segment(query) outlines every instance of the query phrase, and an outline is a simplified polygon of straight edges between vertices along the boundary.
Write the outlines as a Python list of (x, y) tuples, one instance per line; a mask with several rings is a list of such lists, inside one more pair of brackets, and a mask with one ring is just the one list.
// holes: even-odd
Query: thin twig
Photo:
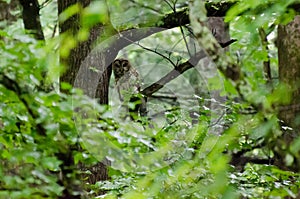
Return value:
[(171, 8), (174, 12), (174, 9), (172, 5), (166, 0), (162, 0)]
[(176, 12), (176, 5), (178, 0), (173, 1), (175, 2), (172, 1), (173, 5), (173, 11)]
[[(193, 67), (196, 66), (200, 59), (206, 57), (206, 53), (202, 50), (198, 52), (187, 61), (178, 65), (171, 71), (159, 80), (146, 88), (142, 91), (140, 92), (144, 95), (148, 97), (152, 96), (153, 94), (162, 88), (168, 83), (179, 76), (181, 74)], [(231, 45), (230, 44), (233, 42), (225, 42), (224, 46), (223, 48), (227, 47), (225, 44)]]
[(181, 26), (179, 26), (183, 39), (187, 50), (190, 57), (192, 56), (192, 55), (189, 48), (188, 44), (186, 40), (185, 34), (181, 25), (182, 24), (178, 24)]
[(269, 53), (268, 42), (267, 35), (263, 28), (259, 28), (259, 33), (261, 40), (262, 46), (267, 52), (267, 60), (263, 62), (264, 67), (263, 71), (264, 69), (264, 75), (267, 80), (267, 83), (271, 83), (272, 79), (270, 63), (270, 58)]
[(177, 66), (170, 58), (171, 57), (168, 57), (161, 53), (157, 51), (150, 48), (146, 47), (142, 45), (138, 42), (134, 42), (134, 44), (138, 45), (140, 47), (145, 50), (152, 52), (162, 57), (167, 60), (172, 64), (174, 68)]
[(221, 116), (216, 120), (218, 121), (216, 121), (212, 124), (209, 125), (209, 127), (212, 127), (218, 124), (226, 113), (226, 111), (225, 111), (223, 112), (222, 112)]
[(176, 78), (181, 74), (193, 67), (199, 62), (199, 60), (205, 57), (206, 57), (206, 55), (204, 51), (199, 51), (201, 52), (196, 53), (196, 55), (192, 57), (187, 61), (183, 63), (182, 63), (175, 68), (166, 75), (156, 82), (146, 88), (142, 91), (140, 92), (144, 95), (148, 97), (152, 96), (152, 94), (156, 92), (165, 86), (167, 83)]
[(173, 101), (177, 101), (177, 96), (173, 96), (159, 95), (152, 95), (151, 98), (158, 99), (159, 100), (163, 98), (164, 99), (168, 99)]
[(134, 0), (128, 0), (131, 2), (138, 5), (139, 6), (153, 11), (159, 14), (165, 14), (159, 10), (156, 9), (152, 7), (144, 5), (144, 4), (137, 2)]
[[(170, 51), (173, 52), (174, 52), (175, 47), (179, 44), (180, 44), (181, 41), (187, 38), (181, 38), (177, 40), (177, 41), (173, 46)], [(182, 52), (176, 51), (180, 53), (185, 53), (182, 51), (180, 51)], [(188, 37), (188, 35), (184, 36), (187, 37)], [(191, 58), (191, 55), (190, 56)]]
[(41, 9), (45, 7), (46, 5), (47, 7), (47, 3), (48, 4), (53, 0), (47, 0), (43, 2), (39, 7)]
[(51, 38), (54, 38), (56, 32), (57, 26), (57, 22), (54, 27), (53, 32), (51, 36)]

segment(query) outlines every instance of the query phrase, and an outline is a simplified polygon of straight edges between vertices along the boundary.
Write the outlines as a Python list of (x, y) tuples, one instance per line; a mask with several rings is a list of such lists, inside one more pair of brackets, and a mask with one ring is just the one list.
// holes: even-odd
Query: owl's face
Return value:
[(130, 70), (131, 66), (128, 60), (124, 59), (120, 58), (122, 59), (117, 59), (113, 62), (112, 67), (112, 68), (114, 72), (114, 74), (116, 78), (117, 79), (121, 77), (127, 72)]

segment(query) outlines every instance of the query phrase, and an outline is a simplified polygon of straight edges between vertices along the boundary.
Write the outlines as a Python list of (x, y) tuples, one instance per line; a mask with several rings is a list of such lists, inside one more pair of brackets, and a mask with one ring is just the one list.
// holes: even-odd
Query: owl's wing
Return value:
[(137, 70), (133, 68), (132, 68), (131, 72), (131, 76), (132, 80), (130, 81), (134, 84), (132, 85), (136, 90), (138, 92), (140, 92), (141, 86), (141, 81), (140, 76)]
[(117, 91), (119, 98), (119, 99), (122, 103), (124, 100), (124, 98), (122, 94), (122, 87), (120, 83), (120, 81), (118, 81), (117, 83), (116, 81), (115, 88)]
[(134, 85), (132, 83), (132, 79), (131, 77), (127, 77), (123, 76), (120, 80), (120, 81), (117, 82), (116, 86), (117, 92), (118, 90), (119, 97), (121, 101), (129, 101), (130, 97), (134, 94), (136, 94), (136, 89)]
[(125, 73), (121, 78), (120, 77), (116, 83), (116, 88), (118, 89), (119, 97), (121, 101), (129, 101), (129, 100), (132, 96), (133, 95), (139, 93), (141, 88), (141, 81), (139, 75), (139, 73), (133, 68), (131, 68), (129, 72)]

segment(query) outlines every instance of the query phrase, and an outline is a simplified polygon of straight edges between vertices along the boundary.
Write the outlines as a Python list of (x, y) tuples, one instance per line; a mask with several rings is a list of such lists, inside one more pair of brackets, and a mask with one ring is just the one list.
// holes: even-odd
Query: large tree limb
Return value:
[[(158, 23), (152, 25), (155, 27), (167, 28), (168, 29), (188, 24), (190, 23), (189, 14), (189, 10), (190, 9), (186, 8), (185, 9), (165, 15)], [(207, 12), (207, 17), (225, 17), (227, 12), (234, 6), (238, 3), (240, 2), (238, 1), (234, 2), (217, 2), (219, 3), (211, 2), (206, 2), (204, 6)], [(300, 12), (300, 3), (294, 3), (290, 5), (286, 8), (295, 10), (296, 12)], [(252, 11), (253, 13), (250, 10), (246, 10), (247, 14), (256, 14), (260, 14), (264, 12), (264, 9), (256, 9)], [(269, 7), (273, 4), (265, 4), (265, 7)], [(149, 27), (149, 23), (145, 23), (146, 26)], [(141, 26), (145, 26), (142, 23)]]
[[(188, 11), (188, 8), (182, 10), (175, 13), (173, 12), (164, 16), (154, 24), (149, 24), (148, 22), (139, 25), (141, 30), (132, 28), (120, 31), (119, 36), (113, 44), (112, 47), (113, 50), (120, 50), (116, 46), (116, 44), (119, 48), (123, 48), (133, 43), (149, 36), (155, 33), (168, 29), (170, 29), (184, 25), (189, 24), (190, 22)], [(231, 6), (232, 6), (236, 3), (230, 3), (206, 3), (206, 7), (208, 11), (207, 16), (210, 17), (220, 17), (224, 16)], [(156, 27), (150, 29), (146, 32), (144, 28), (148, 27)], [(136, 34), (132, 34), (133, 31)]]
[[(156, 29), (152, 28), (148, 31), (130, 28), (125, 30), (120, 31), (119, 36), (116, 40), (112, 46), (112, 50), (120, 50), (116, 46), (116, 44), (119, 48), (123, 48), (131, 44), (136, 41), (140, 40), (160, 31), (162, 31), (166, 29), (170, 29), (184, 25), (189, 24), (190, 22), (188, 11), (188, 8), (179, 11), (170, 13), (164, 16), (154, 24), (150, 24), (147, 22), (138, 25), (140, 28), (155, 27)], [(222, 3), (206, 3), (207, 15), (209, 17), (223, 17), (226, 13), (232, 6), (236, 4), (235, 2), (224, 2)], [(133, 30), (135, 34), (132, 34)]]
[(206, 55), (204, 51), (199, 51), (201, 52), (195, 53), (197, 54), (188, 60), (188, 61), (181, 64), (171, 71), (166, 75), (156, 82), (144, 89), (141, 93), (147, 97), (153, 96), (151, 95), (156, 92), (160, 89), (164, 87), (167, 83), (171, 81), (177, 77), (181, 74), (190, 69), (194, 67), (199, 61), (201, 59), (205, 57), (206, 57)]
[[(159, 80), (146, 88), (142, 91), (140, 92), (147, 97), (149, 97), (162, 88), (169, 82), (176, 78), (180, 75), (184, 73), (186, 71), (192, 68), (197, 65), (197, 64), (202, 58), (206, 57), (206, 54), (203, 50), (197, 53), (187, 61), (183, 63), (178, 65), (178, 66), (163, 77)], [(223, 48), (227, 47), (228, 46), (237, 40), (230, 40), (230, 41), (220, 44), (222, 47)]]
[[(112, 57), (117, 54), (119, 50), (133, 43), (149, 36), (155, 33), (162, 31), (166, 29), (170, 29), (181, 26), (185, 25), (190, 24), (189, 13), (188, 7), (180, 11), (174, 12), (167, 14), (155, 23), (150, 25), (148, 21), (142, 24), (138, 24), (141, 29), (128, 28), (130, 29), (120, 31), (118, 36), (107, 51), (108, 53), (113, 55)], [(220, 3), (208, 2), (204, 5), (207, 13), (206, 16), (209, 17), (224, 17), (229, 9), (240, 2), (222, 2)], [(288, 8), (293, 9), (298, 12), (300, 12), (300, 3), (295, 3), (288, 6)], [(236, 73), (236, 70), (223, 70), (224, 73), (231, 75)], [(146, 31), (142, 28), (146, 28), (149, 27), (156, 27), (156, 29), (153, 28)]]

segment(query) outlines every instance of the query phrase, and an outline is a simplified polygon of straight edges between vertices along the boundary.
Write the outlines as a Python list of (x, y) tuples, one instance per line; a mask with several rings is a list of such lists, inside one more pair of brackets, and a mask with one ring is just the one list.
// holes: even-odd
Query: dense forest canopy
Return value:
[(0, 198), (208, 198), (300, 198), (300, 88), (300, 31), (299, 2), (295, 0), (281, 1), (159, 0), (144, 1), (138, 0), (1, 0), (0, 5), (0, 153)]

